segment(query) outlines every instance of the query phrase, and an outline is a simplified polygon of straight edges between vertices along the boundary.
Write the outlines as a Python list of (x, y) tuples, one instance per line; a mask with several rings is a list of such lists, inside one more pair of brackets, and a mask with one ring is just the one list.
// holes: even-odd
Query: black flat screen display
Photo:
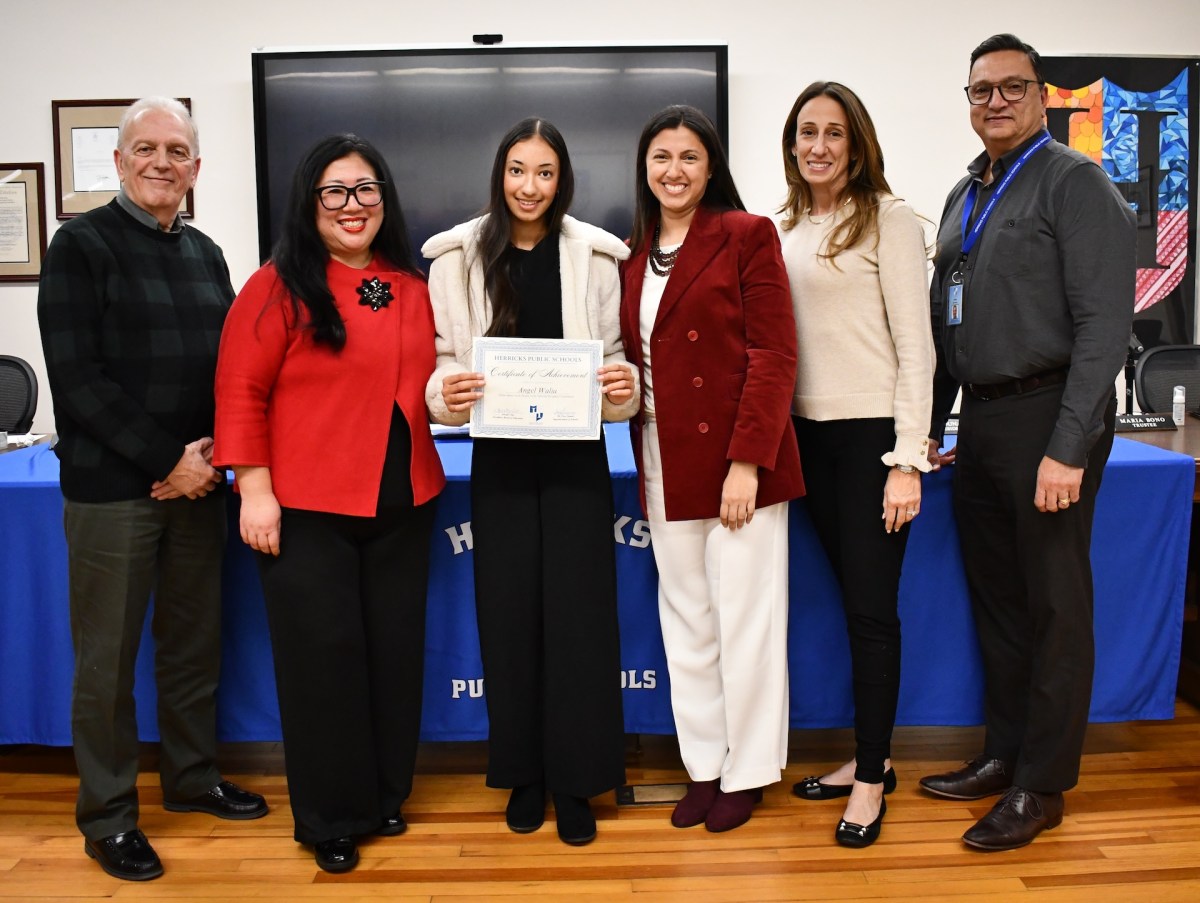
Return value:
[(619, 47), (260, 51), (253, 54), (253, 77), (260, 256), (265, 260), (276, 237), (294, 169), (308, 147), (327, 134), (350, 131), (377, 145), (392, 168), (415, 250), (431, 235), (474, 216), (487, 203), (491, 162), (500, 139), (518, 120), (535, 115), (551, 120), (564, 134), (575, 172), (577, 189), (570, 214), (626, 237), (632, 222), (636, 143), (643, 125), (652, 114), (673, 102), (695, 105), (710, 115), (727, 141), (727, 48), (723, 45)]

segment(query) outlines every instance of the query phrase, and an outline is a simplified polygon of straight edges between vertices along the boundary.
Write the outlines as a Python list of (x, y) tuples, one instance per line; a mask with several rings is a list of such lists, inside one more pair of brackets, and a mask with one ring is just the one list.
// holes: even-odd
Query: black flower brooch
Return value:
[(364, 305), (369, 305), (373, 311), (377, 311), (382, 307), (386, 307), (394, 297), (390, 291), (390, 282), (381, 282), (377, 276), (368, 280), (364, 278), (361, 285), (355, 290), (360, 296), (359, 304)]

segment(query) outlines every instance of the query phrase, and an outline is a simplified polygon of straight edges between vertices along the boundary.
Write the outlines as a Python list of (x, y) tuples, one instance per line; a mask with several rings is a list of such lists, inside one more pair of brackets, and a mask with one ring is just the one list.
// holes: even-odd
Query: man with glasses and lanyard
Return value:
[(1004, 794), (991, 810), (962, 836), (967, 845), (984, 851), (1020, 848), (1063, 820), (1063, 793), (1077, 783), (1093, 679), (1093, 594), (1089, 552), (1095, 500), (1113, 438), (1115, 407), (1114, 380), (1123, 362), (1131, 325), (1135, 275), (1135, 217), (1103, 170), (1087, 157), (1051, 139), (1044, 126), (1046, 91), (1037, 51), (1009, 33), (984, 40), (972, 53), (967, 93), (971, 123), (986, 148), (948, 196), (941, 223), (930, 299), (938, 356), (931, 436), (940, 438), (957, 392), (963, 390), (957, 449), (940, 456), (931, 442), (934, 466), (955, 462), (954, 502), (963, 559), (984, 666), (986, 731), (983, 752), (961, 769), (921, 779), (926, 791), (944, 798), (969, 800)]

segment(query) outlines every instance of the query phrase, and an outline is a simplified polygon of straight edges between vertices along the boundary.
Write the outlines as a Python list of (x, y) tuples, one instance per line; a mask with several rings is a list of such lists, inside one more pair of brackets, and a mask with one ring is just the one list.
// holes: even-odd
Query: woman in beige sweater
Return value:
[(810, 515), (842, 589), (852, 658), (856, 745), (855, 758), (826, 776), (805, 778), (793, 790), (804, 799), (850, 798), (834, 835), (841, 845), (865, 847), (878, 838), (886, 807), (883, 795), (896, 787), (889, 751), (899, 689), (900, 637), (897, 596), (908, 525), (920, 511), (921, 473), (930, 469), (926, 459), (934, 354), (928, 312), (925, 241), (919, 219), (905, 203), (892, 195), (883, 173), (883, 160), (873, 124), (857, 95), (836, 82), (815, 82), (794, 103), (783, 129), (783, 154), (789, 194), (783, 212), (783, 251), (796, 315), (799, 363), (793, 405)]

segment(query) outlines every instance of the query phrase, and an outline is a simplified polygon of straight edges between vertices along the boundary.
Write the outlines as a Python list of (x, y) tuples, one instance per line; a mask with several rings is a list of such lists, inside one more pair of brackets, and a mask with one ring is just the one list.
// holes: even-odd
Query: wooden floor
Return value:
[[(1174, 721), (1091, 726), (1079, 788), (1068, 795), (1064, 824), (1022, 850), (994, 855), (969, 851), (958, 838), (990, 804), (934, 800), (917, 790), (918, 777), (973, 756), (982, 739), (978, 728), (900, 728), (894, 746), (899, 787), (891, 797), (881, 840), (865, 851), (844, 850), (832, 841), (842, 801), (804, 802), (789, 796), (792, 782), (833, 765), (850, 749), (848, 731), (796, 731), (785, 781), (771, 788), (750, 824), (723, 835), (670, 827), (668, 806), (617, 807), (611, 795), (598, 801), (599, 836), (589, 847), (571, 848), (558, 841), (552, 820), (533, 835), (515, 835), (503, 825), (504, 792), (485, 789), (481, 773), (485, 752), (482, 744), (430, 744), (423, 747), (416, 790), (404, 810), (411, 827), (405, 836), (365, 840), (359, 869), (338, 877), (317, 870), (310, 851), (294, 843), (279, 746), (240, 743), (221, 750), (225, 775), (266, 794), (273, 811), (258, 822), (227, 822), (197, 814), (170, 814), (161, 809), (152, 749), (143, 761), (141, 826), (163, 858), (167, 875), (155, 881), (135, 884), (110, 878), (85, 856), (73, 819), (75, 784), (70, 750), (0, 747), (0, 901), (142, 900), (217, 903), (326, 900), (461, 903), (490, 900), (661, 901), (909, 900), (914, 901), (1200, 901), (1200, 712), (1181, 701)], [(643, 737), (630, 743), (628, 777), (631, 784), (683, 781), (673, 738)]]

